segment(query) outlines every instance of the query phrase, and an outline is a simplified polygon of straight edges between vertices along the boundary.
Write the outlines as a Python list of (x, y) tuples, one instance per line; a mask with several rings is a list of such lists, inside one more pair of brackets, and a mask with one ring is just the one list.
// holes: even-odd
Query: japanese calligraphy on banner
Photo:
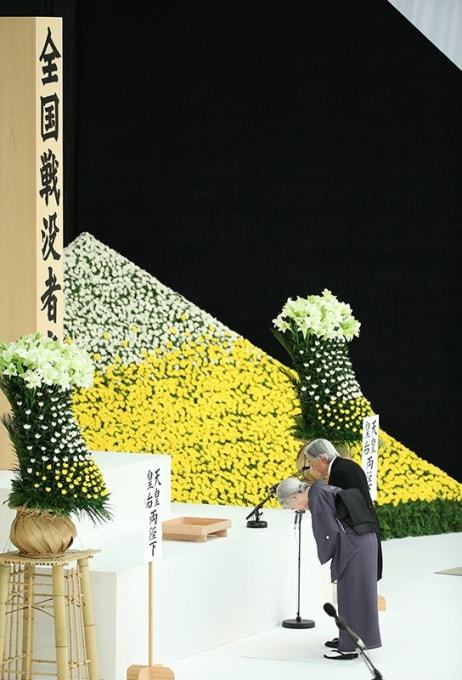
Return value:
[(161, 557), (162, 549), (162, 520), (165, 514), (167, 497), (166, 499), (167, 490), (162, 477), (163, 469), (158, 465), (147, 464), (146, 469), (144, 495), (144, 508), (145, 516), (144, 539), (144, 558), (147, 563)]
[(62, 338), (63, 318), (63, 138), (63, 110), (62, 83), (63, 79), (62, 22), (60, 18), (45, 17), (36, 19), (36, 104), (37, 202), (36, 221), (38, 255), (37, 277), (38, 312), (37, 329), (50, 338)]
[(362, 466), (366, 476), (372, 501), (376, 501), (377, 494), (378, 451), (379, 417), (378, 413), (374, 415), (365, 417), (363, 421), (362, 461)]

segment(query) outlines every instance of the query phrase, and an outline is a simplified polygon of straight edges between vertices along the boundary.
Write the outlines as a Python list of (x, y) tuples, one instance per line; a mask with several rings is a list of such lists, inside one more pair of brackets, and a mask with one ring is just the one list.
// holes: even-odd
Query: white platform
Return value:
[[(123, 674), (116, 672), (117, 658), (122, 658), (125, 665), (124, 649), (130, 656), (130, 649), (125, 642), (130, 637), (124, 627), (125, 613), (119, 606), (123, 599), (119, 594), (121, 580), (118, 575), (143, 564), (144, 497), (147, 463), (160, 467), (166, 497), (170, 499), (170, 456), (104, 452), (93, 452), (94, 460), (101, 468), (107, 485), (111, 492), (111, 508), (115, 521), (95, 526), (88, 520), (75, 521), (78, 533), (73, 549), (100, 548), (102, 552), (90, 561), (92, 587), (96, 621), (101, 678), (109, 680), (125, 676), (126, 666)], [(15, 513), (4, 504), (9, 492), (13, 472), (1, 470), (0, 475), (0, 546), (4, 552), (14, 548), (9, 541), (9, 532)], [(44, 630), (37, 630), (36, 645), (43, 658), (50, 658), (50, 646), (49, 631), (43, 622)], [(165, 504), (166, 516), (170, 516), (170, 501)], [(129, 583), (126, 588), (128, 598), (131, 591)]]
[[(206, 543), (165, 541), (163, 559), (155, 565), (155, 660), (173, 668), (176, 680), (296, 680), (307, 676), (328, 680), (341, 677), (345, 680), (371, 676), (359, 661), (338, 664), (323, 659), (323, 642), (337, 633), (332, 620), (323, 613), (322, 603), (333, 600), (328, 568), (318, 565), (308, 514), (304, 517), (301, 615), (315, 620), (316, 628), (302, 631), (280, 628), (281, 620), (295, 616), (297, 551), (291, 511), (264, 509), (268, 529), (246, 529), (247, 508), (171, 504), (171, 516), (190, 515), (231, 518), (232, 527), (227, 538), (212, 538)], [(388, 610), (379, 614), (384, 647), (370, 654), (386, 680), (417, 677), (421, 680), (435, 680), (441, 677), (459, 677), (462, 657), (459, 637), (462, 624), (462, 577), (437, 575), (433, 571), (462, 565), (462, 534), (435, 536), (384, 541), (384, 576), (379, 589), (387, 600)], [(100, 547), (104, 550), (91, 561), (97, 639), (102, 680), (123, 680), (129, 665), (146, 663), (146, 568), (142, 563), (142, 533), (138, 519), (137, 481), (144, 472), (145, 456), (118, 454), (96, 454), (112, 492), (117, 521), (96, 531), (84, 523), (80, 527), (77, 548)], [(9, 550), (7, 537), (13, 513), (3, 506), (0, 512), (0, 542)], [(6, 497), (11, 474), (0, 471), (0, 496)]]
[[(186, 515), (230, 518), (233, 524), (226, 538), (211, 538), (205, 543), (164, 541), (163, 558), (155, 566), (155, 653), (157, 661), (165, 663), (266, 630), (295, 615), (297, 607), (296, 583), (297, 549), (293, 529), (293, 513), (276, 510), (264, 511), (269, 524), (267, 529), (248, 529), (244, 520), (250, 509), (226, 507), (172, 504), (173, 517)], [(125, 677), (126, 669), (131, 663), (146, 663), (147, 593), (147, 568), (135, 557), (141, 551), (141, 537), (132, 532), (131, 536), (121, 536), (119, 541), (93, 559), (92, 574), (98, 639), (101, 661), (101, 677), (108, 680), (120, 680)], [(308, 618), (332, 595), (327, 571), (316, 562), (310, 530), (306, 525), (302, 547), (304, 552), (303, 569), (302, 614)]]
[[(294, 513), (282, 510), (264, 510), (264, 516), (269, 526), (265, 529), (248, 529), (245, 518), (251, 509), (225, 506), (171, 504), (171, 517), (186, 515), (230, 518), (233, 524), (226, 538), (211, 537), (206, 543), (163, 541), (163, 558), (155, 564), (155, 655), (158, 662), (167, 663), (272, 628), (286, 618), (294, 618), (297, 610), (296, 574), (298, 549), (293, 526)], [(116, 521), (95, 531), (89, 523), (79, 523), (76, 548), (97, 547), (103, 550), (91, 562), (91, 573), (101, 680), (123, 680), (129, 665), (146, 663), (147, 592), (147, 567), (143, 563), (143, 536), (138, 514), (141, 508), (136, 479), (144, 472), (144, 459), (152, 456), (98, 453), (95, 457), (112, 492)], [(307, 513), (303, 521), (302, 615), (310, 619), (332, 595), (328, 569), (318, 564)], [(8, 548), (7, 536), (14, 514), (4, 508), (0, 514), (0, 541)], [(8, 493), (10, 475), (4, 472), (0, 476), (0, 496)], [(169, 457), (159, 456), (159, 463), (170, 463)]]
[[(441, 680), (461, 678), (462, 648), (460, 641), (462, 626), (462, 576), (435, 574), (439, 570), (462, 566), (462, 532), (414, 538), (393, 539), (383, 542), (384, 577), (380, 584), (380, 591), (387, 599), (387, 610), (379, 614), (383, 647), (368, 653), (385, 680)], [(177, 680), (368, 680), (373, 676), (360, 659), (346, 662), (329, 661), (322, 658), (325, 652), (324, 641), (333, 637), (336, 632), (334, 621), (316, 608), (313, 612), (316, 628), (308, 630), (291, 630), (279, 627), (246, 638), (169, 664)]]

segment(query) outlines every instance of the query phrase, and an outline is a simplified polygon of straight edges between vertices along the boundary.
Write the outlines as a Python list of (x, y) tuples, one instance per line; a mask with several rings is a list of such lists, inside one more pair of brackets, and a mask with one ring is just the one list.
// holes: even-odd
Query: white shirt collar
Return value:
[(336, 457), (335, 457), (330, 461), (328, 469), (328, 477), (329, 477), (331, 472), (331, 468), (333, 463), (336, 459)]

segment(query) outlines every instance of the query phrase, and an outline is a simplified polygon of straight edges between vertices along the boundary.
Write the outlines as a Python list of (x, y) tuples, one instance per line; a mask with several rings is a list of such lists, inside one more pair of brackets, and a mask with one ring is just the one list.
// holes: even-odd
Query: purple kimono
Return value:
[[(358, 635), (368, 649), (380, 647), (381, 643), (378, 618), (377, 597), (377, 535), (373, 532), (358, 535), (351, 527), (344, 528), (336, 516), (335, 497), (340, 489), (318, 480), (308, 490), (309, 509), (311, 513), (313, 534), (316, 542), (319, 559), (322, 565), (330, 560), (331, 582), (337, 581), (337, 590), (338, 612)], [(355, 647), (354, 643), (345, 631), (339, 630), (339, 650), (346, 652), (354, 651)]]

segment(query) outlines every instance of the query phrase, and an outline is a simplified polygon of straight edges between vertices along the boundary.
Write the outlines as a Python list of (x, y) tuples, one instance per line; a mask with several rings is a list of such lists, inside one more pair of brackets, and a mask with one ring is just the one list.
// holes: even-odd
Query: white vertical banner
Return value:
[(144, 515), (145, 519), (144, 528), (144, 558), (145, 562), (151, 562), (161, 557), (162, 551), (162, 521), (165, 515), (168, 499), (168, 485), (163, 478), (163, 467), (154, 463), (147, 463), (144, 479)]
[(363, 420), (362, 458), (362, 466), (366, 476), (369, 488), (371, 499), (375, 502), (377, 495), (378, 450), (379, 415), (374, 413), (374, 415), (365, 417)]

